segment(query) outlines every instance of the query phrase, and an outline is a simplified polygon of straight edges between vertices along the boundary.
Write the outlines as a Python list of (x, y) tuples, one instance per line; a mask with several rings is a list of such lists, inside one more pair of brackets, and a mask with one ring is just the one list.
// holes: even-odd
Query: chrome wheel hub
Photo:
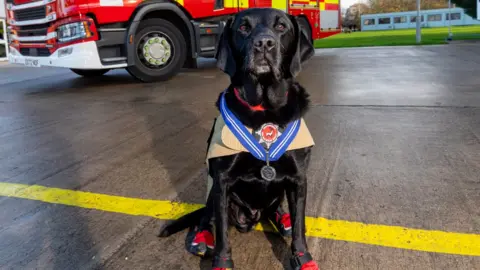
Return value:
[(172, 55), (171, 46), (165, 37), (156, 37), (149, 37), (143, 45), (143, 55), (145, 59), (150, 65), (157, 66), (161, 66), (167, 63), (171, 56)]

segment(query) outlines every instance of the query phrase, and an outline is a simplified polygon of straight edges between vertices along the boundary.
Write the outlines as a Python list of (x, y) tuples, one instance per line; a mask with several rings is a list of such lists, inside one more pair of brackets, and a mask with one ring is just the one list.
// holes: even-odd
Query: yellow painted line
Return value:
[(182, 203), (177, 203), (169, 201), (165, 201), (141, 199), (78, 191), (40, 186), (36, 185), (29, 185), (6, 183), (0, 182), (0, 196), (19, 198), (40, 201), (44, 202), (85, 208), (126, 214), (140, 216), (148, 216), (160, 219), (176, 219), (187, 213), (191, 212), (202, 207), (203, 205)]
[[(389, 247), (430, 252), (475, 256), (480, 256), (480, 235), (432, 230), (415, 229), (397, 226), (370, 224), (340, 220), (331, 220), (319, 217), (306, 217), (307, 236)], [(148, 216), (160, 219), (176, 219), (199, 208), (203, 205), (197, 204), (178, 203), (169, 201), (139, 199), (80, 191), (76, 191), (35, 185), (26, 185), (0, 182), (0, 196), (26, 199), (58, 204), (140, 216)], [(255, 228), (259, 230), (268, 229), (260, 224)]]

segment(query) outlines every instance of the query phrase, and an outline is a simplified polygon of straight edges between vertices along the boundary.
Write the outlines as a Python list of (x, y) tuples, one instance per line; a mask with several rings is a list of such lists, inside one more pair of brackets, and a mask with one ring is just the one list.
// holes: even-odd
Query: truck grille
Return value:
[(24, 56), (30, 56), (47, 57), (51, 55), (51, 54), (48, 48), (20, 48), (20, 53)]
[(32, 34), (34, 34), (36, 36), (42, 35), (46, 35), (47, 34), (48, 26), (49, 28), (51, 24), (50, 23), (46, 23), (44, 24), (38, 24), (32, 25), (18, 26), (19, 31), (18, 29), (17, 31), (19, 36), (29, 36)]
[(42, 19), (46, 17), (46, 6), (40, 6), (42, 7), (37, 7), (15, 11), (14, 14), (15, 20), (20, 22), (21, 21), (27, 21), (31, 20)]
[(22, 26), (19, 27), (19, 30), (16, 31), (18, 36), (22, 37), (37, 36), (43, 36), (47, 35), (48, 28), (48, 24), (42, 24), (42, 25)]
[(47, 35), (47, 32), (48, 28), (38, 28), (40, 29), (24, 30), (17, 30), (17, 35), (21, 37), (38, 36), (43, 36)]

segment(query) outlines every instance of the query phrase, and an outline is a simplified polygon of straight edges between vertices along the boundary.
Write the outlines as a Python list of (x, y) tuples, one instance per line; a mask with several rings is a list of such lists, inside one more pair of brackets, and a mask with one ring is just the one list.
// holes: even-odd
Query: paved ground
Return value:
[[(476, 45), (334, 50), (324, 50), (309, 63), (299, 79), (310, 92), (314, 106), (306, 119), (317, 144), (309, 174), (308, 215), (333, 219), (433, 230), (480, 234), (480, 78), (480, 46)], [(31, 184), (138, 198), (201, 203), (205, 191), (203, 162), (206, 139), (216, 113), (213, 101), (229, 81), (211, 62), (204, 62), (201, 70), (184, 72), (167, 83), (138, 84), (125, 71), (115, 71), (100, 79), (82, 79), (63, 69), (33, 69), (0, 65), (0, 182)], [(157, 239), (156, 234), (163, 221), (147, 217), (127, 215), (0, 196), (0, 269), (209, 269), (210, 263), (188, 255), (183, 248), (184, 233), (165, 239)], [(480, 257), (417, 251), (309, 237), (310, 250), (323, 269), (480, 269)], [(272, 234), (257, 232), (242, 236), (232, 230), (231, 239), (237, 269), (284, 269), (290, 252), (286, 241)]]

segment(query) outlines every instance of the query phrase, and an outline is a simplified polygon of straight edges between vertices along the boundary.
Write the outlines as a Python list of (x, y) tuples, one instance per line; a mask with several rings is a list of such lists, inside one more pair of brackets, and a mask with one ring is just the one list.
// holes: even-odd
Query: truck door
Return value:
[(337, 29), (339, 26), (339, 0), (323, 0), (325, 1), (320, 1), (320, 27), (322, 31), (327, 31)]

